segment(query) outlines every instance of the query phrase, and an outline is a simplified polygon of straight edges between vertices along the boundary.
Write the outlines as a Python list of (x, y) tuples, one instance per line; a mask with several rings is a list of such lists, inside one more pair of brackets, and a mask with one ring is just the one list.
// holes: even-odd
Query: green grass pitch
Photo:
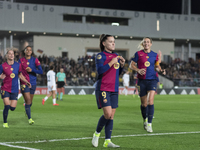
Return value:
[[(102, 130), (98, 148), (92, 147), (91, 138), (96, 128), (99, 117), (103, 114), (102, 110), (97, 109), (95, 97), (94, 95), (63, 95), (63, 101), (56, 101), (60, 106), (52, 106), (52, 98), (49, 98), (42, 106), (42, 100), (45, 95), (35, 95), (32, 107), (31, 106), (32, 118), (36, 123), (32, 125), (28, 125), (28, 120), (25, 116), (23, 102), (22, 98), (19, 99), (17, 107), (14, 112), (9, 111), (8, 121), (9, 129), (2, 128), (3, 120), (1, 116), (0, 125), (0, 150), (34, 149), (51, 150), (80, 150), (107, 149), (102, 147), (104, 140), (104, 130)], [(116, 111), (114, 119), (114, 126), (112, 134), (112, 142), (121, 146), (121, 150), (200, 150), (200, 95), (156, 95), (154, 103), (155, 107), (155, 110), (153, 122), (153, 133), (147, 133), (143, 128), (143, 122), (140, 110), (140, 101), (138, 97), (119, 95), (119, 106)], [(0, 113), (3, 114), (3, 101), (0, 106)]]

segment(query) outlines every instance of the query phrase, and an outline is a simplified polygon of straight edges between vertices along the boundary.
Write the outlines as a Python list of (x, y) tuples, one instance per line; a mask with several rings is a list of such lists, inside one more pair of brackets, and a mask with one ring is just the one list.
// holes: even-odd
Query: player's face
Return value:
[(8, 51), (7, 55), (7, 59), (10, 60), (14, 60), (14, 53), (11, 49), (10, 51)]
[(31, 56), (32, 52), (32, 48), (31, 47), (27, 47), (25, 51), (25, 55), (27, 56)]
[(143, 44), (144, 50), (148, 50), (151, 49), (152, 44), (150, 39), (149, 38), (145, 38), (143, 42)]
[(105, 48), (106, 51), (113, 52), (111, 51), (115, 50), (115, 41), (114, 37), (107, 37), (107, 40), (103, 42), (103, 44)]
[(60, 69), (60, 72), (63, 73), (63, 69)]

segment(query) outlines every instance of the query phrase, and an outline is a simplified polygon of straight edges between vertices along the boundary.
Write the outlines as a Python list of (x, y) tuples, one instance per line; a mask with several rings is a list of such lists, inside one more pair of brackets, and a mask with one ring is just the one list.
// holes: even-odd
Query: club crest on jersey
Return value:
[(11, 73), (10, 76), (10, 78), (15, 78), (15, 74), (13, 73)]
[(151, 66), (150, 65), (150, 62), (148, 61), (147, 61), (143, 64), (147, 67)]
[(25, 85), (21, 85), (21, 88), (23, 91), (26, 86)]
[(103, 102), (106, 103), (107, 103), (107, 99), (104, 99)]
[(117, 69), (119, 68), (119, 63), (115, 63), (117, 64), (114, 64), (114, 68)]
[(103, 57), (99, 54), (97, 57), (97, 59), (101, 59)]

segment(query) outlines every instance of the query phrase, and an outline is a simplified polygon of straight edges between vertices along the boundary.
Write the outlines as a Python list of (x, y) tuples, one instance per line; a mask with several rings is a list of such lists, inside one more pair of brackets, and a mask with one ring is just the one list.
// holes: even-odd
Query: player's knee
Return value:
[(106, 113), (108, 114), (104, 114), (105, 119), (111, 119), (112, 118), (112, 114), (110, 113)]
[(10, 110), (13, 111), (17, 108), (15, 107), (11, 107), (10, 105)]

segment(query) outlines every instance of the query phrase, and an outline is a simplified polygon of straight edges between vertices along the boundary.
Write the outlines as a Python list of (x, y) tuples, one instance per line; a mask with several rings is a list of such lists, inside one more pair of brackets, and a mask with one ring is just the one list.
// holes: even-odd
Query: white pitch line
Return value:
[(17, 146), (4, 143), (1, 143), (0, 141), (0, 145), (1, 145), (9, 147), (17, 148), (29, 150), (39, 150), (41, 149), (29, 148), (30, 147)]
[[(195, 131), (193, 132), (181, 132), (165, 133), (156, 133), (142, 134), (126, 135), (120, 135), (112, 136), (112, 138), (125, 137), (132, 137), (147, 136), (152, 136), (167, 135), (174, 135), (189, 134), (196, 134), (200, 133), (200, 131)], [(72, 141), (79, 140), (92, 139), (92, 137), (84, 137), (82, 138), (78, 138), (62, 139), (56, 139), (50, 140), (34, 141), (25, 141), (9, 142), (3, 142), (6, 143), (14, 144), (25, 143), (40, 143), (49, 142), (64, 141)], [(102, 138), (106, 138), (104, 137), (99, 137)]]

